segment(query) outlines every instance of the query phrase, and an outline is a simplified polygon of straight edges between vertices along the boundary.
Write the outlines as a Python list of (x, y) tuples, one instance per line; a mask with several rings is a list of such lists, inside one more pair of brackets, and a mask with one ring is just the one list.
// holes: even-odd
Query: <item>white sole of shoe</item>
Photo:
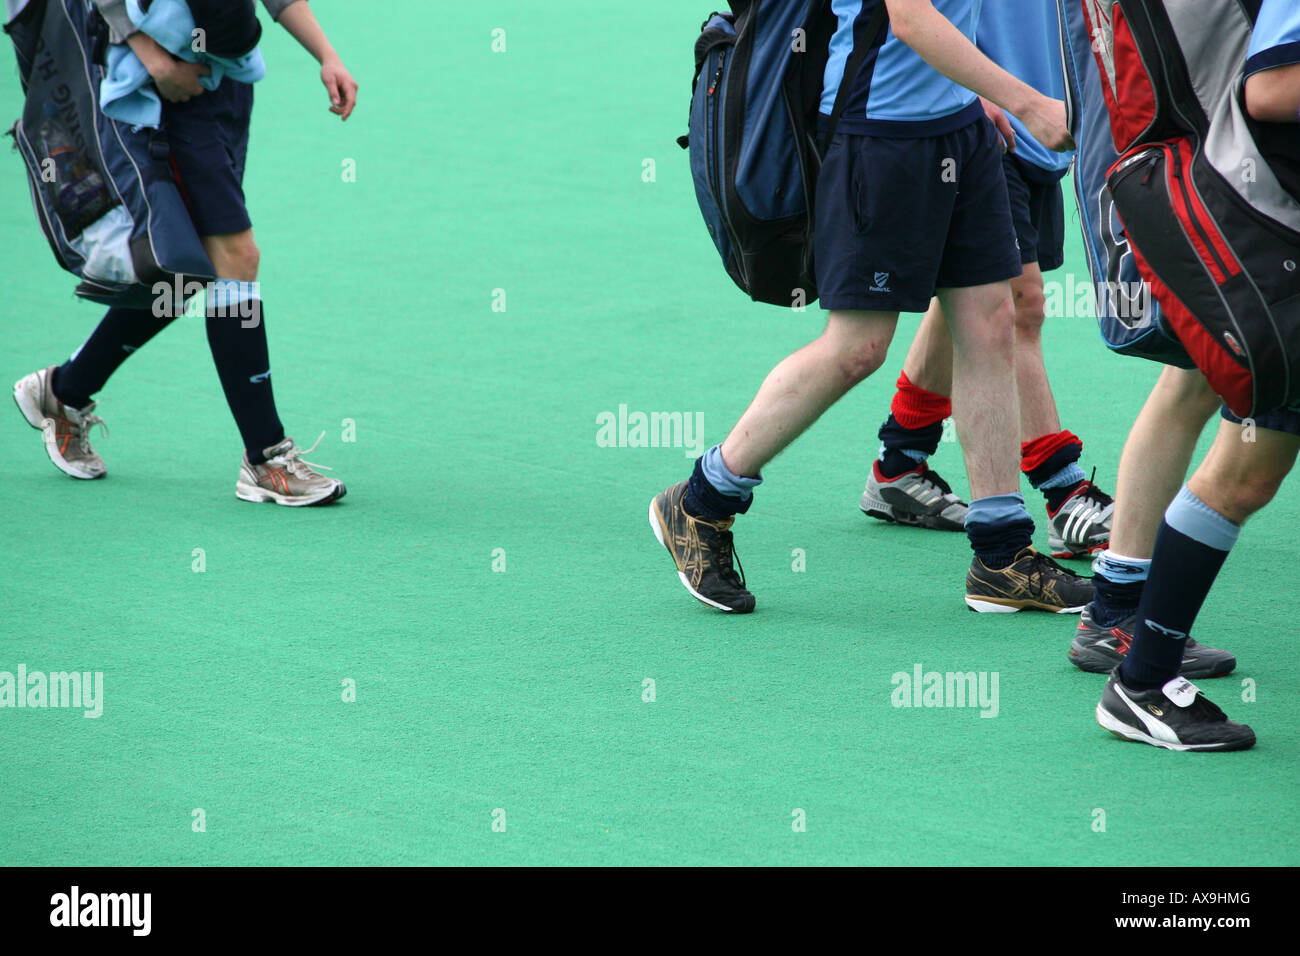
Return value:
[(346, 488), (341, 482), (333, 489), (318, 496), (309, 498), (285, 495), (239, 480), (236, 487), (236, 496), (241, 500), (257, 503), (273, 502), (279, 505), (291, 507), (302, 507), (333, 502), (343, 497), (346, 493)]
[(47, 455), (53, 464), (63, 473), (79, 480), (92, 480), (103, 478), (106, 472), (90, 472), (67, 461), (60, 452), (53, 428), (47, 428), (44, 423), (50, 420), (44, 416), (35, 398), (28, 389), (24, 388), (25, 379), (15, 383), (13, 395), (16, 406), (30, 426), (42, 432)]
[(1219, 745), (1211, 744), (1192, 745), (1167, 742), (1152, 737), (1115, 718), (1099, 703), (1096, 709), (1096, 721), (1103, 728), (1127, 740), (1144, 743), (1165, 749), (1176, 751), (1194, 751), (1218, 749)]
[[(671, 550), (667, 548), (664, 532), (655, 505), (656, 501), (652, 500), (649, 507), (649, 523), (658, 542), (671, 554)], [(707, 598), (692, 588), (685, 574), (678, 569), (679, 579), (686, 590), (698, 600), (707, 605), (732, 614), (733, 609)]]
[(1058, 614), (1080, 614), (1086, 605), (1058, 609), (1038, 608), (1023, 608), (1010, 606), (967, 596), (964, 599), (968, 607), (975, 611), (983, 613), (1014, 613), (1024, 610), (1043, 610)]

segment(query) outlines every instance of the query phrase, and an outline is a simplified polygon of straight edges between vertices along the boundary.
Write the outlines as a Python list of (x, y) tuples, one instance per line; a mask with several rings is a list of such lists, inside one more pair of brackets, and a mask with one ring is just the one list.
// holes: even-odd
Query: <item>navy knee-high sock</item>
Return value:
[(114, 307), (109, 309), (91, 335), (72, 357), (55, 370), (52, 386), (55, 394), (64, 405), (77, 409), (84, 408), (103, 387), (109, 378), (128, 357), (174, 320), (174, 315), (155, 316), (151, 310)]
[(245, 300), (238, 310), (209, 308), (206, 323), (208, 341), (226, 398), (239, 430), (250, 462), (256, 464), (266, 461), (262, 450), (283, 441), (284, 431), (276, 410), (272, 387), (263, 307), (259, 298)]
[(1139, 603), (1134, 639), (1120, 669), (1123, 683), (1138, 690), (1159, 687), (1176, 677), (1182, 663), (1187, 635), (1241, 529), (1204, 503), (1184, 486), (1168, 508), (1157, 535), (1149, 575)]

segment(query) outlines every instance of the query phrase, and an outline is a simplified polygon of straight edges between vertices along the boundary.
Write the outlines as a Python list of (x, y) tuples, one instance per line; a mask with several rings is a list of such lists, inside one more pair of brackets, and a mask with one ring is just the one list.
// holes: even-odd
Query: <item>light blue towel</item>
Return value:
[[(212, 73), (199, 79), (205, 90), (215, 90), (224, 77), (247, 83), (257, 82), (265, 76), (265, 64), (257, 47), (241, 58), (232, 60), (195, 52), (192, 47), (195, 24), (189, 6), (182, 0), (154, 0), (147, 13), (141, 10), (136, 0), (126, 0), (127, 12), (136, 27), (178, 58), (207, 65)], [(110, 46), (107, 57), (107, 70), (100, 89), (101, 110), (107, 116), (133, 126), (157, 128), (161, 120), (161, 100), (144, 65), (126, 43)]]

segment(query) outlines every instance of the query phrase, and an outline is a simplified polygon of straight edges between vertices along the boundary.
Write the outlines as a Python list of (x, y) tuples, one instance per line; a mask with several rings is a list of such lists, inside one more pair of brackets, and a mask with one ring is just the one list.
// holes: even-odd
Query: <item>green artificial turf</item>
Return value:
[[(695, 206), (687, 156), (673, 141), (685, 128), (692, 42), (709, 6), (677, 0), (615, 7), (587, 0), (467, 5), (312, 3), (360, 85), (360, 106), (346, 125), (330, 115), (312, 60), (268, 20), (245, 188), (259, 242), (276, 393), (289, 432), (347, 482), (348, 498), (328, 509), (257, 507), (233, 497), (241, 448), (197, 320), (182, 318), (122, 368), (99, 398), (112, 435), (94, 439), (110, 470), (103, 482), (61, 476), (16, 411), (0, 419), (0, 670), (103, 672), (103, 716), (58, 709), (0, 709), (0, 864), (178, 864), (1297, 864), (1297, 687), (1294, 485), (1248, 527), (1195, 627), (1198, 640), (1236, 652), (1240, 670), (1205, 687), (1261, 738), (1253, 752), (1183, 756), (1115, 740), (1092, 720), (1103, 678), (1078, 672), (1065, 658), (1076, 619), (1039, 614), (971, 615), (961, 602), (969, 549), (963, 536), (879, 525), (856, 507), (915, 317), (905, 316), (886, 368), (841, 402), (771, 467), (736, 540), (759, 611), (729, 618), (691, 600), (646, 523), (649, 498), (688, 473), (692, 454), (681, 448), (602, 447), (597, 418), (627, 409), (702, 414), (706, 444), (721, 440), (772, 365), (821, 331), (822, 316), (751, 304), (726, 278)], [(5, 382), (64, 359), (92, 329), (101, 310), (76, 300), (37, 229), (17, 155), (5, 151), (0, 207)], [(1105, 351), (1089, 316), (1051, 318), (1044, 347), (1064, 425), (1085, 439), (1084, 464), (1110, 489), (1124, 437), (1159, 368)], [(893, 674), (924, 670), (998, 672), (1000, 709), (892, 707)], [(0, 119), (19, 113), (17, 73), (8, 43), (0, 51)], [(1071, 201), (1067, 261), (1055, 281), (1088, 281)], [(944, 444), (932, 463), (966, 494), (958, 444)], [(1025, 485), (1045, 547), (1042, 499)]]

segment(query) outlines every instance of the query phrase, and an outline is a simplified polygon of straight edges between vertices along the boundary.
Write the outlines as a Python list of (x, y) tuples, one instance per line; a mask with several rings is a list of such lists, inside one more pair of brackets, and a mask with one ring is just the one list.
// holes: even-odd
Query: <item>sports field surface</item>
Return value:
[[(344, 125), (331, 115), (312, 60), (264, 16), (268, 79), (258, 86), (246, 190), (258, 239), (276, 393), (288, 431), (347, 482), (349, 495), (335, 507), (290, 510), (235, 499), (240, 446), (198, 321), (182, 318), (122, 368), (98, 398), (112, 436), (94, 438), (110, 474), (92, 483), (63, 477), (16, 410), (0, 411), (0, 671), (103, 672), (102, 716), (71, 709), (0, 709), (0, 864), (505, 864), (1257, 865), (1299, 863), (1300, 661), (1295, 640), (1297, 492), (1292, 484), (1246, 530), (1194, 630), (1199, 641), (1235, 652), (1239, 671), (1201, 686), (1260, 739), (1251, 752), (1186, 756), (1119, 741), (1093, 722), (1102, 681), (1066, 661), (1075, 617), (969, 614), (961, 598), (970, 552), (964, 536), (881, 525), (858, 512), (859, 498), (916, 315), (904, 317), (886, 368), (851, 394), (771, 467), (736, 540), (758, 612), (730, 618), (692, 600), (646, 522), (650, 497), (687, 475), (695, 450), (598, 442), (603, 417), (663, 411), (702, 416), (701, 450), (724, 436), (772, 365), (820, 331), (823, 315), (751, 304), (724, 274), (695, 205), (686, 155), (673, 142), (685, 129), (692, 43), (710, 5), (676, 0), (613, 7), (590, 0), (459, 4), (312, 2), (361, 89), (357, 113)], [(1112, 490), (1119, 451), (1158, 366), (1108, 354), (1070, 284), (1088, 282), (1071, 201), (1061, 313), (1048, 320), (1046, 356), (1065, 426), (1085, 439), (1084, 465)], [(17, 154), (2, 151), (3, 381), (66, 359), (103, 310), (76, 300), (38, 230)], [(893, 707), (894, 674), (926, 671), (998, 674), (998, 707)], [(0, 117), (7, 126), (21, 107), (8, 41), (0, 45)], [(931, 462), (964, 497), (968, 490), (955, 441)], [(1026, 484), (1040, 547), (1047, 547), (1041, 497)]]

